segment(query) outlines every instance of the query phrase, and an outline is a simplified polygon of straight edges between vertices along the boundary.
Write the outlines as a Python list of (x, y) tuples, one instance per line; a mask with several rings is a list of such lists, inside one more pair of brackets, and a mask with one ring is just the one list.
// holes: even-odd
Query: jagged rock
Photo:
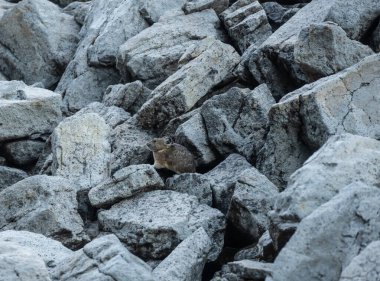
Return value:
[(274, 248), (273, 246), (273, 242), (270, 236), (269, 231), (266, 231), (260, 238), (256, 245), (247, 247), (241, 250), (235, 254), (234, 259), (236, 261), (249, 259), (250, 260), (257, 260), (269, 262), (273, 262), (276, 253)]
[(0, 280), (3, 281), (21, 281), (25, 280), (32, 281), (51, 281), (49, 274), (42, 259), (35, 254), (30, 250), (26, 248), (18, 246), (17, 244), (6, 242), (0, 242), (0, 273), (1, 271)]
[(275, 281), (290, 280), (296, 281), (303, 280), (339, 280), (340, 273), (362, 249), (371, 242), (380, 239), (380, 225), (379, 208), (380, 192), (379, 188), (359, 183), (354, 183), (344, 188), (333, 199), (321, 206), (308, 216), (301, 221), (296, 232), (278, 255), (273, 265), (273, 269), (272, 278), (267, 278), (267, 280)]
[(173, 250), (171, 254), (167, 257), (154, 269), (153, 274), (157, 281), (164, 281), (168, 280), (173, 281), (201, 281), (203, 269), (207, 261), (207, 257), (210, 250), (212, 242), (203, 228), (200, 228), (182, 242)]
[(294, 48), (294, 60), (299, 66), (307, 83), (313, 82), (323, 77), (331, 75), (349, 67), (357, 63), (362, 59), (375, 53), (367, 46), (348, 38), (344, 30), (336, 24), (331, 22), (312, 24), (302, 29), (296, 42)]
[(202, 39), (209, 37), (222, 40), (225, 37), (221, 29), (219, 19), (212, 9), (188, 15), (181, 15), (173, 17), (164, 18), (160, 20), (152, 26), (144, 30), (120, 46), (117, 62), (117, 67), (124, 78), (132, 77), (135, 80), (140, 80), (150, 88), (155, 88), (178, 69), (178, 61), (190, 45), (197, 44)]
[(193, 173), (184, 173), (186, 174), (176, 175), (167, 179), (165, 185), (167, 189), (196, 196), (201, 204), (205, 204), (211, 206), (212, 206), (212, 195), (211, 182), (206, 177), (201, 174)]
[(153, 281), (152, 271), (150, 267), (137, 257), (131, 254), (120, 242), (115, 235), (107, 235), (96, 239), (85, 245), (83, 249), (79, 250), (59, 263), (52, 274), (53, 280), (63, 280), (67, 281), (82, 280), (92, 280), (107, 281), (111, 280), (120, 281)]
[(75, 21), (82, 26), (88, 13), (91, 8), (92, 1), (85, 2), (81, 2), (77, 1), (69, 4), (63, 9), (64, 12), (73, 16), (74, 16)]
[(197, 12), (208, 9), (212, 9), (218, 14), (219, 14), (229, 7), (229, 0), (188, 0), (183, 7), (184, 12), (187, 14)]
[(131, 165), (115, 172), (112, 177), (91, 189), (88, 195), (91, 203), (93, 206), (98, 207), (108, 206), (130, 197), (138, 193), (145, 192), (156, 188), (161, 188), (165, 185), (162, 180), (152, 165), (143, 164), (141, 165)]
[(90, 188), (98, 184), (109, 176), (109, 170), (111, 154), (111, 148), (108, 139), (110, 129), (102, 117), (94, 113), (87, 113), (77, 116), (75, 115), (64, 120), (54, 131), (52, 138), (52, 144), (53, 158), (52, 169), (53, 175), (61, 176), (70, 180), (76, 183), (78, 190)]
[(46, 0), (25, 0), (15, 6), (1, 17), (0, 22), (0, 71), (12, 80), (22, 80), (29, 84), (40, 82), (47, 88), (53, 87), (59, 80), (66, 66), (73, 56), (78, 42), (79, 25), (75, 22), (73, 17), (62, 12), (57, 6)]
[(30, 165), (36, 162), (41, 154), (45, 144), (43, 141), (35, 140), (20, 140), (18, 141), (14, 141), (4, 144), (4, 151), (7, 157), (8, 161), (19, 167)]
[(152, 129), (163, 128), (166, 123), (172, 119), (192, 109), (196, 102), (204, 96), (211, 88), (219, 83), (230, 74), (232, 70), (239, 62), (239, 56), (231, 46), (214, 39), (209, 38), (202, 41), (202, 46), (198, 48), (198, 46), (189, 47), (190, 49), (183, 56), (183, 60), (193, 57), (191, 61), (187, 63), (156, 88), (151, 94), (155, 96), (144, 104), (137, 114), (137, 120), (142, 127)]
[(24, 230), (39, 233), (62, 242), (65, 246), (73, 248), (83, 245), (88, 239), (83, 229), (83, 222), (77, 212), (76, 189), (72, 184), (65, 179), (60, 177), (38, 176), (32, 176), (21, 181), (5, 189), (0, 192), (0, 225), (0, 230)]
[(21, 170), (9, 167), (4, 166), (0, 166), (0, 191), (11, 185), (28, 177), (27, 173)]
[(180, 125), (181, 125), (194, 116), (200, 112), (200, 108), (197, 108), (180, 116), (176, 117), (169, 121), (169, 122), (164, 129), (161, 134), (161, 136), (171, 136), (175, 135), (176, 130), (178, 129)]
[(268, 229), (269, 223), (268, 214), (270, 210), (272, 210), (278, 192), (277, 187), (258, 171), (253, 167), (242, 172), (236, 181), (235, 188), (227, 215), (227, 221), (230, 223), (239, 231), (253, 242), (257, 241), (264, 232)]
[(10, 242), (18, 245), (25, 248), (25, 249), (30, 250), (35, 254), (42, 258), (48, 270), (51, 271), (57, 264), (60, 260), (70, 256), (73, 252), (69, 249), (64, 246), (59, 242), (55, 240), (46, 237), (40, 234), (30, 232), (26, 231), (20, 231), (8, 230), (0, 232), (0, 243), (5, 242)]
[(207, 101), (201, 108), (201, 114), (203, 118), (208, 139), (216, 150), (222, 155), (225, 156), (235, 152), (242, 154), (248, 159), (256, 159), (257, 152), (259, 151), (264, 143), (264, 138), (267, 132), (268, 113), (271, 107), (275, 102), (266, 84), (259, 86), (252, 91), (245, 89), (233, 88), (223, 94), (215, 96)]
[(294, 15), (300, 10), (299, 4), (288, 6), (283, 6), (276, 2), (266, 2), (261, 4), (267, 16), (269, 24), (270, 23), (272, 27), (272, 28), (276, 30), (286, 22)]
[(151, 90), (150, 90), (143, 85), (141, 81), (133, 81), (135, 82), (128, 83), (124, 85), (122, 84), (112, 85), (108, 87), (103, 97), (103, 103), (108, 106), (117, 106), (123, 108), (126, 112), (136, 113), (141, 107), (149, 98), (151, 94)]
[(376, 241), (369, 244), (359, 255), (354, 258), (351, 262), (343, 271), (339, 280), (340, 281), (376, 281), (380, 273), (379, 255), (380, 251), (380, 241)]
[(255, 281), (264, 280), (268, 276), (272, 275), (272, 264), (268, 263), (264, 263), (250, 260), (243, 260), (239, 261), (231, 262), (223, 266), (221, 272), (218, 272), (212, 281), (231, 281), (250, 280)]
[(274, 183), (278, 186), (285, 186), (290, 175), (299, 168), (311, 154), (325, 143), (330, 136), (345, 132), (380, 139), (380, 118), (378, 107), (380, 102), (377, 90), (380, 85), (380, 55), (374, 55), (366, 58), (359, 63), (343, 71), (305, 86), (287, 95), (277, 104), (272, 107), (269, 113), (269, 125), (270, 129), (264, 146), (259, 156), (258, 169), (262, 172)]
[(258, 0), (239, 0), (234, 3), (220, 15), (230, 36), (236, 43), (241, 53), (248, 49), (253, 44), (257, 49), (272, 33), (272, 29), (268, 22), (268, 20), (265, 12)]
[(236, 182), (240, 175), (243, 171), (252, 167), (246, 160), (245, 158), (240, 155), (236, 154), (231, 154), (220, 164), (210, 171), (204, 174), (211, 182), (211, 187), (213, 191), (213, 200), (215, 207), (222, 211), (224, 214), (227, 213), (234, 190)]
[(189, 236), (200, 227), (203, 227), (210, 237), (213, 244), (208, 259), (215, 260), (222, 249), (225, 224), (223, 214), (217, 210), (205, 205), (201, 205), (196, 197), (185, 194), (167, 190), (159, 190), (141, 194), (126, 200), (112, 206), (111, 210), (103, 210), (98, 213), (98, 217), (102, 230), (114, 233), (134, 253), (144, 258), (157, 259), (166, 257), (178, 244)]
[(51, 91), (39, 88), (30, 87), (19, 81), (0, 81), (0, 118), (1, 122), (0, 129), (0, 141), (22, 138), (47, 134), (51, 133), (61, 120), (62, 117), (60, 108), (61, 104), (61, 97)]
[(4, 0), (0, 0), (0, 19), (1, 19), (5, 12), (14, 7), (15, 4), (11, 3), (7, 2), (9, 1)]

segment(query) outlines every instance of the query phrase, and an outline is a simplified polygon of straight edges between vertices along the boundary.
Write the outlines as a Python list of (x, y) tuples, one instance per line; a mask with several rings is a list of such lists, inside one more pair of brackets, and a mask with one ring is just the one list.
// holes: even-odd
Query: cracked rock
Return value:
[(229, 4), (229, 0), (188, 0), (183, 7), (184, 12), (187, 14), (197, 12), (208, 9), (213, 9), (218, 15), (228, 8)]

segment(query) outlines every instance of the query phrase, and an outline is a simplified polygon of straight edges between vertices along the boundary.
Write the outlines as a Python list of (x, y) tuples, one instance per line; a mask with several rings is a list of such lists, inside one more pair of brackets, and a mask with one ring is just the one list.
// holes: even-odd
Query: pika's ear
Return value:
[(167, 136), (163, 137), (163, 138), (166, 144), (172, 144), (173, 142), (173, 138), (168, 136)]

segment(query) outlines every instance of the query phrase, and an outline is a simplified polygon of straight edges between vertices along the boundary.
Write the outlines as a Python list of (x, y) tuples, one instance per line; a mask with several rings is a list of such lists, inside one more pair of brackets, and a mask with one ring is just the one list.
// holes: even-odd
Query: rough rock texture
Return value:
[(229, 7), (229, 0), (188, 0), (183, 7), (184, 12), (187, 14), (197, 12), (208, 9), (212, 9), (218, 14), (219, 14)]
[(25, 179), (5, 189), (0, 192), (0, 225), (0, 230), (25, 230), (42, 234), (46, 236), (57, 240), (61, 242), (66, 246), (74, 248), (79, 246), (87, 241), (87, 235), (84, 233), (82, 220), (77, 212), (76, 188), (65, 179), (60, 177), (38, 176), (34, 176)]
[(10, 9), (14, 7), (15, 4), (7, 2), (6, 0), (0, 0), (0, 19), (1, 19), (5, 12)]
[(108, 206), (139, 193), (148, 191), (156, 188), (161, 188), (165, 185), (162, 180), (152, 165), (143, 164), (141, 165), (131, 165), (115, 172), (110, 179), (104, 181), (90, 190), (89, 197), (91, 204), (96, 207)]
[(4, 145), (4, 150), (7, 160), (13, 164), (20, 167), (29, 165), (35, 163), (38, 159), (45, 145), (44, 141), (34, 140), (20, 140), (16, 141), (10, 142)]
[(380, 24), (379, 24), (373, 33), (372, 38), (371, 36), (372, 43), (371, 41), (372, 45), (372, 49), (373, 48), (375, 52), (380, 52)]
[(287, 6), (283, 6), (276, 2), (266, 2), (261, 4), (268, 18), (268, 21), (272, 27), (272, 29), (276, 30), (287, 21), (301, 9), (300, 5), (298, 4)]
[(196, 197), (185, 194), (167, 190), (163, 191), (159, 190), (138, 195), (130, 199), (125, 200), (112, 206), (111, 210), (106, 210), (98, 212), (98, 217), (102, 230), (114, 233), (134, 253), (145, 258), (158, 259), (166, 257), (178, 244), (189, 236), (200, 227), (203, 227), (212, 240), (212, 247), (208, 259), (215, 260), (221, 251), (223, 244), (223, 234), (225, 226), (224, 217), (219, 211), (208, 206), (199, 204)]
[(242, 260), (240, 261), (230, 262), (223, 266), (221, 271), (216, 274), (212, 281), (227, 281), (253, 280), (253, 281), (264, 280), (268, 276), (272, 275), (272, 264), (268, 263), (263, 263), (255, 261), (249, 260)]
[(0, 191), (5, 188), (12, 185), (17, 182), (23, 180), (23, 179), (28, 177), (27, 173), (21, 170), (14, 168), (4, 166), (0, 166)]
[(274, 262), (272, 278), (266, 279), (272, 281), (305, 280), (316, 281), (339, 280), (342, 269), (349, 265), (352, 259), (368, 244), (373, 241), (379, 240), (380, 236), (380, 225), (379, 208), (380, 192), (379, 188), (359, 183), (355, 183), (348, 186), (340, 191), (340, 193), (327, 203), (321, 206), (308, 216), (302, 220), (297, 230), (290, 240), (281, 251)]
[(157, 281), (164, 281), (168, 280), (173, 281), (201, 281), (203, 269), (207, 261), (208, 254), (211, 248), (212, 242), (203, 228), (200, 228), (182, 242), (173, 250), (171, 254), (167, 257), (154, 269), (153, 274)]
[(30, 87), (19, 81), (0, 81), (0, 118), (1, 122), (0, 129), (0, 141), (29, 137), (33, 135), (36, 136), (51, 133), (61, 120), (62, 117), (60, 108), (61, 104), (61, 97), (53, 92), (40, 88)]
[(244, 248), (235, 254), (234, 259), (236, 261), (249, 259), (252, 260), (256, 260), (269, 262), (273, 262), (276, 252), (273, 246), (273, 242), (270, 236), (269, 231), (266, 231), (260, 238), (258, 242), (253, 246), (249, 246), (245, 248)]
[(279, 186), (284, 186), (292, 173), (298, 169), (311, 154), (325, 143), (330, 136), (345, 132), (380, 139), (380, 117), (378, 109), (379, 97), (377, 89), (380, 85), (380, 55), (377, 54), (366, 58), (359, 63), (343, 71), (305, 86), (287, 95), (277, 104), (272, 107), (269, 113), (269, 125), (270, 129), (258, 164), (259, 170), (265, 174), (272, 182)]
[(29, 85), (40, 81), (47, 88), (53, 87), (59, 80), (66, 66), (70, 61), (75, 51), (78, 41), (79, 25), (75, 22), (73, 17), (62, 12), (57, 6), (46, 0), (25, 0), (20, 3), (3, 15), (0, 20), (0, 71), (9, 78), (15, 80), (22, 80)]
[(154, 279), (152, 275), (151, 268), (145, 263), (137, 257), (131, 254), (120, 242), (115, 235), (107, 235), (96, 239), (87, 244), (80, 250), (63, 260), (56, 267), (52, 275), (54, 280), (66, 281), (83, 280), (91, 280), (108, 281), (112, 280), (119, 281), (153, 281)]
[(165, 17), (150, 27), (144, 30), (137, 35), (131, 38), (120, 47), (117, 62), (117, 67), (125, 79), (131, 78), (135, 80), (140, 80), (150, 88), (154, 88), (177, 70), (178, 66), (178, 61), (188, 48), (193, 45), (199, 44), (200, 40), (209, 37), (221, 40), (225, 37), (221, 29), (219, 19), (213, 10), (208, 10), (188, 15), (182, 15), (171, 17)]
[(203, 42), (202, 51), (198, 51), (198, 47), (189, 47), (192, 49), (183, 55), (193, 59), (168, 78), (152, 92), (153, 98), (146, 102), (137, 114), (137, 119), (140, 125), (145, 128), (163, 128), (169, 120), (191, 110), (198, 100), (204, 96), (214, 86), (221, 82), (232, 70), (239, 63), (239, 56), (231, 46), (214, 39), (206, 39), (201, 42)]
[(54, 131), (52, 138), (52, 144), (53, 158), (52, 169), (53, 175), (62, 176), (76, 183), (78, 189), (84, 189), (92, 187), (96, 185), (109, 176), (109, 170), (111, 154), (111, 148), (108, 139), (110, 129), (102, 117), (94, 113), (88, 113), (77, 116), (73, 116), (64, 120)]
[(91, 7), (92, 3), (92, 1), (83, 2), (75, 1), (66, 6), (63, 10), (64, 12), (73, 16), (74, 16), (75, 21), (82, 26), (84, 23), (86, 17)]

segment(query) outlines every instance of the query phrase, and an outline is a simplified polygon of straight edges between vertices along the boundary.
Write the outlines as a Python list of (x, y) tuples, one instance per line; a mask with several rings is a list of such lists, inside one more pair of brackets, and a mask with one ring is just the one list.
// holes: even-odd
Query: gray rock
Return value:
[(264, 263), (250, 260), (243, 260), (239, 261), (231, 262), (223, 266), (221, 272), (218, 272), (212, 281), (222, 281), (226, 280), (230, 281), (251, 280), (255, 281), (264, 280), (268, 276), (272, 275), (272, 264), (268, 263)]
[(44, 141), (34, 140), (21, 140), (17, 141), (14, 141), (4, 144), (4, 151), (7, 157), (7, 160), (17, 166), (21, 167), (33, 164), (37, 161), (45, 145)]
[(299, 5), (283, 6), (276, 2), (266, 2), (261, 4), (268, 18), (269, 23), (271, 24), (272, 28), (276, 30), (277, 29), (290, 19), (291, 17), (297, 13), (300, 9)]
[(372, 49), (373, 48), (375, 52), (380, 52), (380, 24), (379, 24), (373, 33), (371, 38), (372, 42), (371, 41), (372, 45)]
[(175, 135), (176, 130), (178, 129), (180, 125), (184, 123), (195, 115), (199, 113), (200, 109), (201, 108), (197, 108), (193, 110), (175, 118), (171, 119), (164, 129), (161, 134), (161, 136), (171, 136)]
[(379, 254), (380, 252), (380, 241), (376, 241), (371, 243), (362, 251), (361, 251), (359, 255), (354, 258), (351, 262), (343, 271), (339, 280), (340, 281), (377, 281), (380, 274)]
[(67, 5), (63, 10), (64, 12), (73, 16), (75, 20), (78, 24), (83, 25), (86, 17), (88, 13), (91, 8), (92, 1), (82, 2), (76, 1)]
[(236, 154), (231, 154), (220, 164), (210, 171), (204, 174), (211, 182), (211, 187), (213, 191), (213, 200), (215, 207), (222, 211), (225, 215), (226, 214), (230, 204), (231, 199), (233, 195), (235, 184), (240, 175), (243, 171), (252, 167), (246, 160), (245, 158), (240, 155)]
[(130, 197), (138, 193), (145, 192), (154, 189), (161, 188), (165, 185), (162, 180), (152, 165), (143, 164), (141, 165), (131, 165), (115, 172), (112, 177), (91, 189), (88, 195), (91, 203), (93, 206), (98, 207), (108, 206)]
[(84, 247), (62, 261), (55, 269), (52, 275), (53, 280), (68, 281), (80, 280), (119, 281), (153, 281), (154, 279), (152, 275), (151, 268), (145, 263), (137, 257), (131, 254), (114, 235), (107, 235), (96, 239), (85, 245)]
[[(210, 38), (202, 40), (202, 46), (192, 46), (183, 56), (180, 63), (186, 61), (187, 63), (176, 72), (168, 78), (152, 92), (153, 98), (146, 102), (137, 114), (137, 119), (140, 125), (145, 128), (163, 128), (171, 119), (191, 110), (198, 100), (202, 98), (212, 87), (223, 81), (226, 77), (239, 62), (239, 56), (231, 46), (214, 39)], [(193, 58), (190, 62), (187, 62), (189, 58)]]
[(354, 183), (341, 190), (340, 193), (328, 202), (321, 206), (308, 216), (302, 220), (297, 230), (290, 240), (278, 255), (273, 265), (273, 269), (272, 278), (268, 278), (267, 280), (279, 281), (284, 280), (292, 280), (296, 281), (301, 280), (339, 280), (342, 269), (346, 267), (357, 254), (371, 242), (380, 239), (380, 225), (379, 208), (380, 192), (379, 188), (359, 183)]
[(257, 260), (269, 262), (273, 262), (276, 253), (273, 246), (273, 242), (270, 236), (269, 231), (266, 231), (260, 238), (258, 242), (253, 246), (250, 246), (243, 249), (239, 251), (235, 254), (234, 259), (236, 261), (249, 259), (250, 260)]
[(1, 19), (5, 12), (9, 10), (15, 6), (15, 4), (13, 3), (11, 3), (5, 0), (0, 0), (0, 19)]
[(184, 174), (176, 175), (166, 180), (165, 185), (167, 189), (196, 196), (201, 204), (205, 204), (211, 206), (212, 206), (212, 194), (211, 183), (209, 179), (201, 174), (193, 173), (186, 173)]
[(8, 80), (0, 71), (0, 81), (8, 81)]
[(140, 80), (151, 89), (156, 87), (177, 70), (178, 66), (178, 61), (190, 45), (199, 44), (200, 40), (208, 37), (223, 40), (225, 36), (222, 31), (219, 19), (213, 10), (207, 10), (201, 12), (185, 15), (163, 18), (153, 25), (131, 38), (120, 47), (117, 60), (117, 67), (124, 79), (131, 77), (135, 80)]
[(268, 37), (272, 35), (272, 29), (268, 22), (268, 19), (264, 10), (258, 0), (239, 0), (234, 3), (220, 15), (229, 34), (236, 44), (241, 53), (248, 49), (253, 44), (257, 49)]
[(173, 281), (201, 281), (202, 277), (203, 269), (207, 261), (207, 257), (210, 250), (212, 242), (203, 228), (200, 228), (188, 237), (176, 247), (168, 257), (167, 257), (154, 269), (153, 274), (157, 281), (164, 281), (168, 280)]
[(1, 271), (0, 280), (3, 281), (20, 281), (24, 280), (33, 281), (50, 281), (49, 274), (42, 259), (35, 254), (30, 250), (13, 243), (5, 242), (0, 242), (0, 273)]
[(122, 84), (112, 85), (107, 88), (103, 97), (103, 103), (108, 106), (116, 106), (121, 108), (128, 112), (130, 112), (133, 114), (137, 112), (141, 107), (149, 98), (151, 94), (151, 90), (150, 90), (143, 85), (141, 81), (133, 81), (135, 82), (128, 83), (124, 85)]
[(196, 197), (185, 194), (167, 190), (159, 190), (141, 194), (126, 200), (112, 206), (111, 210), (106, 210), (98, 212), (98, 217), (102, 230), (114, 233), (134, 253), (145, 258), (158, 259), (166, 257), (178, 244), (189, 236), (200, 227), (203, 227), (210, 237), (212, 241), (212, 247), (208, 259), (215, 260), (219, 254), (222, 248), (225, 225), (223, 214), (217, 210), (213, 209), (206, 205), (200, 205)]
[(6, 188), (7, 187), (12, 185), (19, 181), (20, 181), (28, 177), (27, 173), (21, 170), (14, 168), (4, 166), (0, 166), (0, 191)]
[(272, 183), (263, 175), (253, 167), (242, 172), (236, 181), (235, 188), (227, 215), (227, 221), (230, 223), (253, 242), (258, 241), (260, 237), (268, 228), (269, 224), (268, 213), (273, 208), (276, 196), (278, 195), (277, 187)]
[(79, 25), (75, 22), (73, 17), (62, 12), (57, 6), (46, 0), (26, 0), (16, 5), (1, 17), (0, 22), (0, 65), (0, 71), (12, 80), (22, 80), (29, 84), (40, 82), (47, 88), (53, 87), (59, 80), (65, 68), (73, 56), (78, 42)]
[(228, 8), (229, 4), (229, 0), (188, 0), (183, 7), (184, 12), (187, 14), (197, 12), (208, 9), (212, 9), (218, 14), (222, 13), (224, 10)]
[(5, 189), (0, 192), (0, 205), (3, 206), (0, 210), (0, 230), (25, 230), (42, 234), (48, 237), (58, 240), (68, 247), (75, 248), (82, 245), (88, 240), (87, 236), (84, 232), (82, 220), (77, 212), (76, 189), (72, 184), (65, 179), (60, 177), (38, 176), (32, 176), (21, 181)]
[(380, 85), (380, 55), (374, 55), (366, 58), (359, 63), (343, 71), (305, 86), (289, 94), (271, 108), (269, 115), (269, 125), (270, 129), (264, 147), (259, 156), (258, 167), (270, 180), (278, 186), (285, 186), (290, 175), (299, 168), (310, 155), (324, 144), (330, 136), (346, 132), (373, 138), (380, 139), (380, 117), (378, 109), (379, 100), (377, 90)]
[[(81, 3), (79, 2), (74, 2), (78, 0), (48, 0), (62, 7), (68, 6), (69, 5), (73, 3)], [(81, 1), (85, 1), (87, 0), (83, 0)]]
[(60, 107), (61, 105), (61, 98), (59, 95), (44, 89), (26, 86), (22, 81), (0, 81), (0, 118), (1, 122), (0, 131), (0, 142), (13, 139), (29, 137), (33, 135), (37, 136), (51, 133), (61, 120), (62, 116)]

